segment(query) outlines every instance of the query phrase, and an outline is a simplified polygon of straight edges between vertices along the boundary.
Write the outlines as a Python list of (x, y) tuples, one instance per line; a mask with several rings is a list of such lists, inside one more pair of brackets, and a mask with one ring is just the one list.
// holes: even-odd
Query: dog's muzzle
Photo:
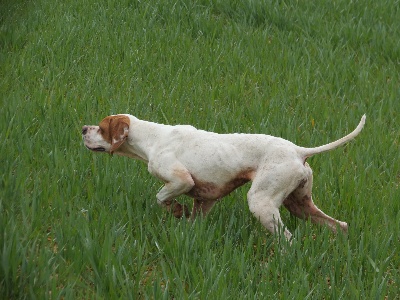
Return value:
[[(103, 147), (96, 147), (92, 148), (86, 145), (86, 142), (85, 144), (86, 148), (92, 151), (99, 152), (104, 152), (107, 150)], [(83, 126), (82, 129), (82, 137), (85, 142), (86, 138), (85, 135), (87, 134), (89, 127), (90, 126)]]

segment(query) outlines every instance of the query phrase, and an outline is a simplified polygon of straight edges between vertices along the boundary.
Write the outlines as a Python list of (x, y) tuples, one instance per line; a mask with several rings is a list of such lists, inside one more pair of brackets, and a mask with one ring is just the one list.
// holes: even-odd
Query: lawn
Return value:
[[(93, 1), (1, 0), (0, 13), (0, 298), (11, 299), (394, 299), (400, 298), (400, 8), (396, 0), (325, 1), (209, 0)], [(191, 222), (175, 219), (158, 206), (155, 196), (162, 184), (148, 173), (146, 164), (126, 158), (89, 152), (82, 144), (81, 129), (82, 125), (97, 124), (106, 115), (129, 112), (141, 119), (167, 124), (190, 124), (201, 129), (223, 133), (236, 132), (263, 133), (282, 137), (302, 146), (318, 146), (341, 137), (355, 128), (363, 114), (367, 115), (366, 126), (356, 140), (334, 151), (318, 155), (308, 160), (314, 171), (313, 201), (328, 214), (349, 223), (349, 233), (334, 235), (326, 228), (295, 219), (282, 207), (282, 219), (294, 236), (292, 246), (284, 249), (278, 238), (268, 233), (249, 212), (246, 197), (249, 185), (243, 186), (218, 203), (208, 217)], [(181, 197), (181, 201), (191, 205), (190, 198)]]

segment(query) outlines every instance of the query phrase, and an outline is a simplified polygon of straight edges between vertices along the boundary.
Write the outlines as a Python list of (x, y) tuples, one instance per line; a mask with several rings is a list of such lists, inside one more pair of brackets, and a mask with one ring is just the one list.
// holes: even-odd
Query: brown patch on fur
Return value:
[(130, 124), (130, 120), (129, 117), (121, 115), (114, 116), (109, 116), (105, 118), (100, 122), (99, 127), (100, 133), (105, 141), (106, 141), (112, 145), (110, 152), (111, 154), (123, 144), (128, 136), (128, 132)]
[(304, 188), (305, 184), (307, 183), (307, 179), (302, 179), (299, 183), (298, 188)]
[(215, 199), (214, 196), (215, 195), (218, 188), (214, 183), (208, 182), (203, 182), (198, 180), (192, 175), (193, 180), (195, 184), (193, 188), (188, 192), (185, 194), (195, 199), (204, 200), (211, 199)]
[(310, 197), (306, 195), (302, 197), (298, 198), (292, 193), (283, 201), (283, 205), (288, 209), (290, 213), (297, 217), (302, 219), (307, 218), (308, 218), (313, 209), (314, 205), (312, 204), (311, 199)]
[(302, 179), (299, 183), (297, 188), (283, 201), (283, 205), (290, 211), (290, 213), (297, 217), (302, 218), (308, 218), (308, 217), (313, 209), (314, 205), (311, 199), (311, 195), (304, 194), (303, 188), (304, 188), (307, 182), (307, 179)]
[(191, 213), (190, 214), (189, 208), (185, 205), (180, 204), (179, 202), (175, 201), (173, 205), (172, 212), (175, 218), (181, 218), (184, 216), (187, 218), (189, 218)]
[(175, 218), (182, 218), (184, 215), (187, 219), (188, 218), (190, 217), (190, 213), (189, 208), (185, 205), (183, 205), (174, 199), (170, 200), (164, 201), (163, 205), (167, 210), (173, 214)]
[(178, 178), (182, 181), (187, 182), (192, 182), (193, 180), (189, 172), (185, 169), (174, 169), (173, 171), (173, 175)]
[(232, 179), (222, 186), (218, 186), (211, 182), (205, 182), (197, 180), (192, 174), (195, 185), (186, 195), (187, 195), (201, 201), (214, 200), (220, 199), (227, 195), (237, 188), (252, 180), (254, 174), (254, 170), (246, 170), (238, 174)]
[[(347, 225), (339, 221), (334, 219), (323, 212), (315, 205), (311, 198), (311, 194), (305, 194), (299, 193), (296, 188), (283, 202), (283, 204), (287, 210), (288, 209), (291, 214), (301, 219), (310, 219), (313, 223), (320, 224), (324, 224), (328, 225), (333, 232), (337, 232), (337, 225), (345, 232), (347, 232)], [(301, 181), (298, 188), (300, 189), (304, 187), (305, 182)]]
[(194, 199), (193, 202), (193, 207), (191, 215), (191, 219), (193, 220), (196, 216), (200, 214), (201, 215), (204, 217), (211, 209), (217, 200), (202, 200)]

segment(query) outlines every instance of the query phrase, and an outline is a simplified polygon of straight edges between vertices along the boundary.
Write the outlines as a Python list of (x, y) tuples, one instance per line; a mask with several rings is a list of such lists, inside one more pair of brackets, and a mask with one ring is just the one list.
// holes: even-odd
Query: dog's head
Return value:
[(113, 115), (105, 118), (100, 122), (99, 126), (83, 126), (82, 131), (82, 135), (85, 146), (90, 150), (100, 152), (107, 152), (112, 154), (124, 143), (128, 136), (129, 131), (130, 121), (129, 117), (125, 115)]

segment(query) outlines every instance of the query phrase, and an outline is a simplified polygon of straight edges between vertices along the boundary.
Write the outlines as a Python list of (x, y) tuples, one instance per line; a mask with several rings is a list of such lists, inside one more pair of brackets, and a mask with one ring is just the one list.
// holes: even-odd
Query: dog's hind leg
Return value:
[(275, 201), (262, 193), (255, 193), (248, 196), (249, 209), (252, 213), (262, 224), (265, 228), (273, 234), (278, 234), (282, 229), (286, 240), (290, 241), (292, 235), (288, 229), (284, 225), (281, 219), (278, 206), (276, 206)]
[(288, 209), (290, 213), (299, 218), (304, 219), (310, 219), (314, 223), (319, 224), (323, 224), (328, 225), (330, 229), (334, 232), (336, 232), (338, 227), (343, 231), (346, 232), (348, 227), (347, 223), (337, 220), (327, 215), (316, 206), (313, 201), (311, 195), (313, 179), (311, 169), (306, 162), (306, 167), (308, 175), (307, 179), (300, 182), (299, 186), (284, 200), (283, 205)]
[(292, 235), (284, 225), (280, 217), (279, 208), (282, 204), (283, 200), (295, 189), (298, 183), (299, 179), (303, 176), (302, 171), (302, 167), (301, 163), (299, 168), (294, 167), (288, 173), (288, 169), (282, 168), (280, 169), (276, 167), (257, 174), (248, 193), (248, 199), (249, 209), (257, 219), (261, 222), (263, 226), (273, 234), (283, 231), (285, 237), (289, 242)]

